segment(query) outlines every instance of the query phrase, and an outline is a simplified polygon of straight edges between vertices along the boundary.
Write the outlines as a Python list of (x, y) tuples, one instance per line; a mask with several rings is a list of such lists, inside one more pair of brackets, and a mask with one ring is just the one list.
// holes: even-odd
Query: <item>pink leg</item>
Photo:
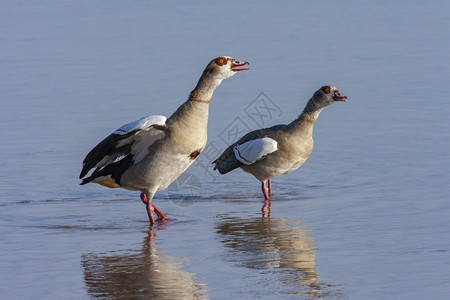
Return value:
[(268, 185), (267, 183), (268, 189), (268, 193), (271, 197), (273, 195), (271, 187), (271, 180), (269, 177), (268, 181)]
[(261, 188), (265, 198), (265, 200), (270, 200), (269, 194), (269, 190), (266, 186), (264, 182), (262, 182), (262, 184)]
[(155, 212), (156, 213), (158, 217), (157, 221), (162, 221), (169, 220), (168, 216), (165, 214), (159, 209), (154, 205), (152, 204), (153, 207)]
[(141, 201), (146, 205), (148, 202), (147, 198), (145, 194), (146, 193), (141, 193), (140, 196)]
[(155, 223), (153, 215), (154, 211), (154, 208), (152, 204), (150, 203), (152, 202), (147, 202), (146, 207), (149, 219), (150, 225), (153, 225)]
[(153, 213), (156, 213), (158, 217), (157, 221), (164, 221), (170, 219), (164, 213), (149, 201), (148, 201), (147, 197), (145, 193), (141, 193), (140, 197), (142, 202), (146, 205), (146, 207), (150, 223), (150, 224), (154, 224), (155, 222), (153, 217)]
[(270, 195), (272, 195), (271, 188), (271, 182), (269, 178), (268, 181), (268, 186), (263, 182), (261, 187), (265, 198), (265, 201), (263, 206), (261, 209), (263, 216), (272, 217), (272, 211), (271, 204)]

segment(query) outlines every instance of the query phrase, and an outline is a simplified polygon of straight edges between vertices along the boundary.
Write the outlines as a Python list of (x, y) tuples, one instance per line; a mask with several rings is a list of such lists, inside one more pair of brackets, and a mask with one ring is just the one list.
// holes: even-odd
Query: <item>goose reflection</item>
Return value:
[(196, 282), (196, 276), (191, 273), (180, 270), (181, 266), (179, 259), (162, 254), (153, 244), (153, 240), (155, 234), (152, 228), (145, 239), (143, 250), (129, 251), (121, 251), (113, 252), (104, 255), (100, 254), (88, 253), (83, 255), (81, 263), (84, 270), (84, 278), (88, 293), (92, 298), (111, 299), (208, 299), (205, 293), (205, 286)]
[(283, 290), (291, 294), (309, 294), (314, 298), (321, 295), (322, 284), (318, 280), (318, 275), (315, 270), (315, 251), (312, 238), (309, 234), (309, 230), (298, 228), (300, 224), (297, 220), (278, 218), (257, 217), (248, 219), (244, 219), (227, 215), (220, 215), (217, 220), (216, 231), (221, 241), (228, 250), (225, 256), (226, 260), (251, 269), (258, 269), (263, 274), (274, 280), (266, 280), (267, 284), (283, 283)]

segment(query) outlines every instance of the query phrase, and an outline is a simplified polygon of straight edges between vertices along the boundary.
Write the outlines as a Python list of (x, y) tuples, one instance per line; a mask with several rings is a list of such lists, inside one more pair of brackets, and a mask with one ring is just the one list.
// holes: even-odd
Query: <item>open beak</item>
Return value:
[(340, 92), (340, 91), (336, 89), (334, 92), (333, 99), (335, 101), (341, 101), (346, 102), (347, 100), (347, 96), (345, 96), (341, 93)]
[(246, 67), (242, 67), (250, 64), (247, 62), (242, 62), (235, 60), (232, 62), (231, 69), (233, 71), (238, 71), (247, 70), (250, 68)]

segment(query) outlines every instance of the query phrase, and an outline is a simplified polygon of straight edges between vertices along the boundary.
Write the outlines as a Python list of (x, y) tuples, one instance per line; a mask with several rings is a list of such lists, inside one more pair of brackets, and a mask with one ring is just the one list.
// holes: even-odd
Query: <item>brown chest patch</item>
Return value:
[(189, 156), (190, 159), (194, 160), (200, 155), (201, 151), (200, 148), (199, 150), (196, 150), (192, 152)]

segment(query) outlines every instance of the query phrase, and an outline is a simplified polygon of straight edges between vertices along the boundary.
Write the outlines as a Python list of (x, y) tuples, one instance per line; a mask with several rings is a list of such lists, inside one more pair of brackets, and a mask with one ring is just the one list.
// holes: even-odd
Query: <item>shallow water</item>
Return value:
[[(252, 2), (183, 4), (109, 1), (105, 2), (5, 2), (0, 13), (0, 89), (2, 93), (0, 116), (0, 226), (0, 299), (158, 298), (163, 299), (286, 299), (402, 299), (447, 298), (450, 294), (449, 183), (450, 113), (447, 90), (450, 67), (450, 20), (447, 15), (449, 5), (446, 1), (422, 2), (371, 3), (362, 6), (356, 1), (308, 3), (285, 2), (280, 7), (268, 1), (255, 6)], [(188, 171), (166, 191), (157, 194), (153, 202), (173, 219), (149, 229), (146, 213), (137, 193), (93, 185), (79, 186), (78, 176), (83, 156), (100, 140), (123, 124), (149, 114), (169, 115), (185, 100), (208, 61), (222, 54), (249, 61), (251, 69), (224, 81), (215, 92), (211, 105), (207, 148)], [(309, 160), (297, 171), (273, 180), (274, 195), (271, 218), (261, 216), (262, 197), (258, 181), (239, 170), (222, 177), (212, 172), (210, 163), (234, 138), (251, 129), (289, 122), (299, 114), (308, 99), (322, 84), (335, 84), (350, 100), (346, 103), (338, 103), (322, 112), (314, 130), (315, 148)]]

